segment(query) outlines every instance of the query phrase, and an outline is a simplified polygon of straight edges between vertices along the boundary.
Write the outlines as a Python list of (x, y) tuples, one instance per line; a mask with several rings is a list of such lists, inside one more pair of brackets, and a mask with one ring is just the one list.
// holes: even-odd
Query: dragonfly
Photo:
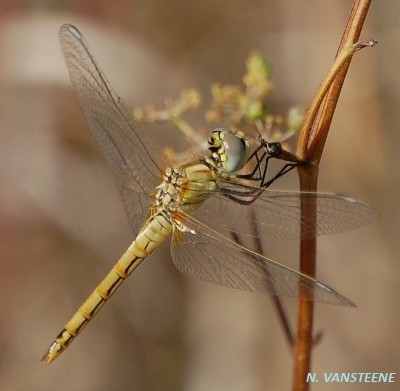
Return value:
[[(287, 239), (306, 239), (318, 235), (349, 231), (372, 222), (375, 217), (374, 210), (365, 204), (348, 197), (326, 193), (308, 193), (268, 190), (270, 184), (296, 166), (295, 162), (289, 162), (271, 180), (266, 180), (267, 160), (283, 153), (278, 143), (261, 142), (255, 152), (248, 154), (249, 144), (242, 132), (225, 129), (213, 130), (208, 139), (209, 153), (172, 165), (165, 165), (159, 152), (145, 128), (136, 122), (121, 98), (115, 93), (94, 58), (84, 37), (76, 27), (66, 24), (60, 28), (59, 37), (62, 52), (74, 90), (93, 136), (109, 164), (114, 175), (134, 233), (136, 237), (123, 255), (68, 322), (42, 357), (43, 362), (50, 363), (60, 356), (133, 271), (172, 233), (171, 255), (176, 266), (181, 272), (205, 281), (233, 288), (282, 296), (300, 297), (309, 300), (352, 307), (352, 302), (327, 285), (255, 252), (233, 240), (232, 234)], [(309, 203), (317, 204), (316, 227), (301, 216), (300, 205)], [(241, 174), (246, 162), (250, 160), (256, 161), (253, 172)], [(253, 223), (257, 223), (257, 231), (251, 228)], [(263, 151), (262, 157), (256, 154)]]

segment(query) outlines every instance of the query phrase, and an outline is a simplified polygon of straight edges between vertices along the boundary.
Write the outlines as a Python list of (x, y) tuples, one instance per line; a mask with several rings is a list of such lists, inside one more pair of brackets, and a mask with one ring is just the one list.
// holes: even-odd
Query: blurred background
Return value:
[[(5, 390), (241, 390), (290, 390), (292, 374), (292, 356), (269, 297), (206, 284), (181, 275), (172, 264), (168, 242), (143, 264), (66, 352), (50, 367), (39, 360), (66, 322), (128, 246), (133, 237), (112, 176), (90, 136), (82, 114), (74, 96), (58, 45), (58, 28), (67, 21), (81, 29), (116, 92), (123, 97), (129, 107), (151, 103), (161, 106), (166, 97), (177, 97), (181, 88), (197, 86), (208, 101), (210, 83), (240, 84), (246, 57), (253, 48), (262, 51), (272, 65), (275, 90), (267, 102), (274, 113), (283, 113), (294, 104), (307, 105), (332, 62), (352, 5), (350, 1), (309, 0), (305, 3), (293, 0), (181, 1), (2, 1), (0, 7), (0, 334), (0, 389)], [(358, 304), (356, 310), (317, 304), (314, 330), (324, 334), (313, 355), (313, 372), (399, 372), (400, 358), (398, 297), (400, 293), (399, 238), (400, 210), (400, 173), (398, 160), (400, 108), (400, 26), (397, 0), (372, 3), (361, 38), (377, 38), (378, 46), (357, 53), (351, 65), (321, 163), (320, 190), (349, 194), (370, 204), (378, 210), (381, 218), (374, 224), (354, 232), (321, 238), (318, 247), (318, 277)], [(266, 255), (296, 269), (298, 242), (270, 242)], [(162, 126), (155, 130), (159, 144), (179, 149), (186, 147), (174, 141), (181, 137), (175, 128)], [(296, 317), (296, 300), (282, 300), (294, 328)], [(312, 389), (331, 390), (337, 386), (319, 383)], [(365, 384), (351, 384), (351, 390), (365, 390)], [(203, 117), (194, 117), (195, 125), (205, 125)], [(367, 389), (381, 389), (383, 384), (369, 384)], [(385, 389), (398, 389), (398, 383), (385, 385)], [(298, 187), (293, 173), (293, 190)]]

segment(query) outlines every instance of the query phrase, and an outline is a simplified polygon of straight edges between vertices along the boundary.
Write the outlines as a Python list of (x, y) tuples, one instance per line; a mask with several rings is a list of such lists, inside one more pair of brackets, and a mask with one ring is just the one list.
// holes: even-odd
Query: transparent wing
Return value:
[(82, 34), (73, 26), (66, 24), (60, 28), (59, 37), (61, 48), (70, 76), (72, 84), (93, 136), (111, 167), (114, 174), (133, 229), (137, 231), (142, 224), (147, 215), (150, 201), (149, 197), (156, 185), (160, 170), (155, 158), (160, 156), (143, 128), (138, 125), (122, 101), (113, 91), (105, 76), (97, 64)]
[(237, 244), (182, 212), (179, 212), (176, 217), (188, 230), (180, 230), (175, 227), (172, 250), (172, 255), (175, 265), (181, 272), (208, 282), (253, 292), (258, 292), (281, 296), (301, 297), (308, 300), (353, 307), (353, 303), (321, 282), (295, 271)]
[[(223, 232), (227, 237), (229, 232), (261, 237), (266, 236), (278, 239), (307, 239), (316, 236), (350, 231), (371, 223), (378, 217), (376, 211), (364, 203), (345, 196), (325, 193), (308, 193), (265, 190), (254, 200), (254, 188), (242, 185), (238, 180), (233, 187), (231, 181), (229, 190), (219, 183), (219, 192), (205, 201), (203, 205), (193, 214), (203, 225), (210, 221), (218, 232)], [(305, 217), (301, 215), (301, 205), (302, 201), (304, 206), (316, 204), (316, 212)], [(250, 204), (241, 203), (228, 198), (233, 195), (244, 202), (255, 200)], [(315, 232), (312, 225), (314, 217), (317, 221)], [(247, 194), (247, 196), (238, 196), (238, 194)]]

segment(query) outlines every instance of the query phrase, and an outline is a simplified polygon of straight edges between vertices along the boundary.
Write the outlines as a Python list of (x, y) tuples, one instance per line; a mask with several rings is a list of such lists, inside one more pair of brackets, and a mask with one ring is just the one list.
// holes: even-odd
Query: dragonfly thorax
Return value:
[(208, 198), (211, 193), (216, 190), (216, 179), (218, 175), (218, 170), (215, 166), (215, 163), (209, 164), (201, 160), (196, 160), (180, 165), (167, 168), (164, 172), (163, 177), (163, 181), (157, 186), (156, 190), (154, 205), (157, 211), (161, 212), (169, 217), (180, 208), (186, 212), (189, 213), (198, 208), (203, 201)]

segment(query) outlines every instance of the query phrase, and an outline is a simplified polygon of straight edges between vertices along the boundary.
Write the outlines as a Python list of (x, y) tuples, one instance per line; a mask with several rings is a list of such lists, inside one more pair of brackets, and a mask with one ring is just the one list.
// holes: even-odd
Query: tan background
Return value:
[[(244, 71), (244, 59), (250, 50), (259, 49), (271, 60), (276, 88), (269, 102), (274, 111), (283, 112), (292, 104), (307, 105), (333, 58), (352, 3), (348, 1), (311, 0), (219, 1), (100, 1), (2, 1), (0, 8), (0, 389), (5, 390), (172, 390), (206, 391), (289, 390), (292, 373), (291, 355), (269, 298), (205, 284), (182, 276), (173, 266), (167, 244), (145, 263), (60, 359), (49, 368), (38, 360), (69, 317), (133, 239), (111, 175), (91, 139), (71, 88), (58, 46), (57, 30), (64, 21), (77, 25), (85, 35), (113, 86), (131, 107), (151, 102), (161, 104), (165, 96), (176, 96), (182, 87), (197, 86), (206, 94), (211, 82), (238, 83)], [(399, 133), (400, 81), (398, 0), (373, 3), (362, 37), (379, 39), (379, 46), (357, 53), (349, 72), (321, 166), (320, 189), (349, 194), (369, 202), (379, 210), (380, 220), (375, 224), (352, 233), (322, 238), (319, 243), (318, 278), (329, 283), (357, 303), (357, 310), (317, 304), (315, 330), (324, 332), (324, 338), (315, 351), (312, 369), (317, 372), (400, 372), (400, 359), (398, 298), (400, 293), (399, 239), (400, 207)], [(271, 242), (268, 255), (296, 268), (297, 243)], [(159, 138), (164, 145), (179, 137), (175, 130), (162, 127)], [(296, 319), (296, 302), (287, 298), (285, 304), (292, 320)], [(400, 380), (395, 385), (368, 385), (368, 389), (398, 389)], [(337, 385), (317, 384), (315, 390), (337, 390)], [(364, 390), (367, 385), (353, 384), (345, 389)]]

